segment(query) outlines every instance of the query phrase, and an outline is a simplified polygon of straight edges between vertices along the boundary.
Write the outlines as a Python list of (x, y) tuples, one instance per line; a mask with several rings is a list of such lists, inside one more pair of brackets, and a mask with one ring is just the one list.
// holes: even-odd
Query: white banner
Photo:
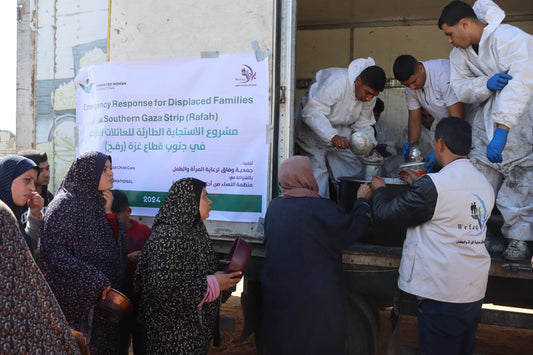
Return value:
[(173, 182), (184, 177), (194, 177), (207, 182), (206, 188), (213, 202), (210, 220), (255, 222), (265, 214), (268, 176), (268, 150), (266, 131), (269, 120), (269, 80), (267, 60), (257, 62), (254, 54), (232, 54), (210, 59), (192, 57), (142, 62), (107, 63), (82, 69), (76, 77), (76, 121), (78, 128), (77, 154), (90, 150), (97, 150), (111, 155), (115, 177), (114, 188), (127, 192), (134, 215), (155, 216)]

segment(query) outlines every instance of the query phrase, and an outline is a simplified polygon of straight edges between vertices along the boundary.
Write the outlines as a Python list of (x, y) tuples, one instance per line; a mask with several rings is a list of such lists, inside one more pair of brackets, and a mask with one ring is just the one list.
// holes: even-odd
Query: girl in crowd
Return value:
[(105, 297), (111, 287), (123, 292), (126, 285), (126, 250), (124, 229), (120, 228), (115, 214), (111, 214), (113, 178), (111, 163), (111, 157), (99, 152), (91, 151), (80, 155), (70, 167), (55, 197), (49, 205), (43, 223), (40, 251), (39, 265), (56, 296), (61, 307), (71, 327), (82, 332), (88, 340), (91, 354), (117, 354), (119, 345), (119, 330), (118, 323), (112, 323), (93, 315), (95, 303), (100, 299)]
[(35, 182), (38, 178), (39, 170), (38, 166), (31, 160), (21, 156), (6, 156), (0, 160), (0, 199), (10, 208), (18, 222), (23, 236), (32, 254), (36, 251), (38, 245), (40, 229), (42, 220), (42, 209), (44, 204), (44, 200), (35, 190)]
[(206, 354), (217, 323), (220, 304), (219, 293), (236, 285), (242, 276), (241, 271), (227, 274), (217, 270), (219, 265), (203, 222), (209, 215), (211, 202), (207, 196), (204, 182), (193, 178), (184, 178), (173, 184), (165, 201), (154, 219), (151, 236), (142, 251), (137, 267), (135, 279), (135, 292), (139, 306), (138, 319), (142, 326), (145, 350), (149, 354)]

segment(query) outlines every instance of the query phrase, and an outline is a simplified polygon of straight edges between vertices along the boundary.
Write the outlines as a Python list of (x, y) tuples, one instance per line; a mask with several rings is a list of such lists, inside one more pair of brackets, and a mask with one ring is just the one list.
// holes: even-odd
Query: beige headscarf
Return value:
[(312, 165), (309, 158), (304, 156), (293, 156), (283, 162), (280, 167), (278, 177), (279, 184), (281, 185), (282, 191), (281, 197), (285, 198), (300, 197), (320, 197), (318, 193), (319, 188), (313, 173)]

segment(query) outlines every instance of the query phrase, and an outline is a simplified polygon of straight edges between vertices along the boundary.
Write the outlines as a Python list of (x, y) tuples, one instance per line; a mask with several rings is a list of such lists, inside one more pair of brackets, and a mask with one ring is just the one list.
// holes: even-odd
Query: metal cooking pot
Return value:
[[(370, 235), (364, 241), (374, 244), (392, 246), (402, 246), (406, 231), (405, 227), (400, 226), (389, 223), (377, 222), (373, 221)], [(350, 211), (355, 203), (358, 189), (360, 184), (370, 182), (370, 179), (361, 179), (357, 177), (340, 177), (337, 181), (337, 204), (346, 211)], [(394, 197), (402, 194), (408, 189), (409, 185), (397, 178), (384, 178), (386, 184), (385, 188), (389, 195)]]
[(382, 176), (383, 174), (384, 159), (374, 160), (360, 159), (362, 163), (362, 171), (361, 175), (362, 179), (370, 181), (371, 180), (373, 176)]

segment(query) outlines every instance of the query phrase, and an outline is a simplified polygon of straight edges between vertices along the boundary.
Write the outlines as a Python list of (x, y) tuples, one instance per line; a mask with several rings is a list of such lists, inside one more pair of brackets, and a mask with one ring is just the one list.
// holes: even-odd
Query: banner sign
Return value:
[(268, 61), (257, 62), (254, 54), (233, 54), (207, 59), (192, 57), (140, 62), (111, 62), (81, 69), (76, 78), (76, 122), (78, 129), (77, 155), (88, 150), (97, 150), (111, 155), (115, 181), (114, 188), (126, 191), (134, 215), (154, 216), (163, 202), (172, 183), (184, 177), (194, 177), (206, 182), (209, 197), (213, 202), (209, 220), (255, 222), (265, 214), (268, 177), (268, 148), (266, 130), (269, 123), (269, 90)]

